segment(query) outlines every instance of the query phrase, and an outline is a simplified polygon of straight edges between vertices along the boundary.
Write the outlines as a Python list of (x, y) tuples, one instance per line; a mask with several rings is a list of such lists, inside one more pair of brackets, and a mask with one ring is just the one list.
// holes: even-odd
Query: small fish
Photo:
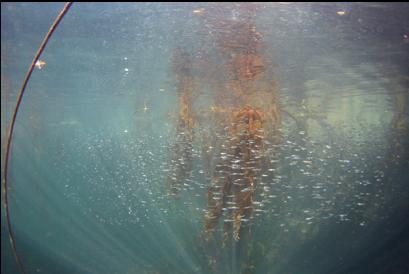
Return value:
[[(143, 112), (145, 113), (150, 109), (146, 104), (146, 102), (144, 102)], [(180, 134), (185, 134), (183, 132)]]
[(193, 13), (197, 14), (201, 14), (206, 10), (204, 8), (201, 8), (193, 10)]
[(41, 70), (41, 69), (45, 67), (46, 63), (45, 61), (41, 60), (37, 60), (36, 64), (35, 62), (35, 67)]

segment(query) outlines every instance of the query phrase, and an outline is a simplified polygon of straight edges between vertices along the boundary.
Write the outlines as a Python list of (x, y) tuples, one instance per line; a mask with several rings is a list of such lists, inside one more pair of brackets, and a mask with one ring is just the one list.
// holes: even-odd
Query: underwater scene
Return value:
[(1, 229), (1, 273), (73, 273), (164, 274), (168, 273), (273, 274), (404, 274), (409, 272), (409, 3), (301, 3), (278, 2), (274, 3), (75, 3), (69, 6), (38, 59), (34, 59), (33, 70), (20, 105), (12, 136), (8, 131), (26, 73), (42, 41), (65, 3), (1, 3), (1, 148), (2, 202)]

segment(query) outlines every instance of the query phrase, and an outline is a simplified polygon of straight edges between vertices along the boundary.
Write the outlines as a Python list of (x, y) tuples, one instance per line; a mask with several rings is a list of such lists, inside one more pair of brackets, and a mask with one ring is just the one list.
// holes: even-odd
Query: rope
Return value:
[(4, 165), (3, 189), (4, 193), (4, 204), (6, 221), (8, 230), (8, 234), (13, 254), (19, 269), (21, 273), (26, 273), (23, 266), (21, 259), (17, 252), (15, 239), (11, 224), (9, 207), (8, 200), (8, 169), (10, 154), (11, 146), (14, 130), (14, 128), (17, 116), (25, 91), (26, 87), (31, 76), (36, 63), (39, 59), (53, 33), (71, 6), (73, 2), (67, 2), (57, 17), (54, 21), (48, 32), (41, 43), (39, 48), (35, 55), (26, 75), (22, 86), (18, 93), (17, 102), (13, 111), (12, 116), (9, 127), (6, 142), (6, 147)]

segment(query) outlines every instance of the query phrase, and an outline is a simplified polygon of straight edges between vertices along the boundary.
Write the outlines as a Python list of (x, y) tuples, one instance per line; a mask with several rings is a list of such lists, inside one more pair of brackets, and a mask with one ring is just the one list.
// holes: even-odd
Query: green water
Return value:
[[(27, 273), (268, 273), (276, 274), (363, 273), (407, 273), (409, 193), (409, 115), (408, 111), (409, 93), (409, 25), (407, 4), (351, 3), (307, 4), (266, 4), (256, 17), (257, 30), (263, 34), (264, 53), (276, 67), (283, 121), (281, 130), (283, 139), (274, 156), (278, 161), (264, 170), (274, 169), (266, 181), (266, 196), (260, 199), (263, 205), (252, 221), (252, 239), (246, 243), (231, 241), (222, 249), (220, 235), (212, 245), (204, 241), (203, 230), (209, 184), (205, 177), (200, 144), (193, 144), (192, 171), (177, 199), (169, 195), (166, 182), (170, 172), (171, 151), (176, 139), (177, 85), (171, 63), (174, 49), (181, 46), (195, 56), (201, 45), (201, 22), (193, 11), (203, 7), (209, 8), (209, 4), (165, 4), (145, 3), (123, 4), (87, 4), (75, 3), (52, 38), (41, 58), (47, 62), (44, 68), (35, 70), (28, 86), (16, 124), (10, 164), (9, 196), (12, 225), (16, 237), (17, 249)], [(42, 38), (63, 4), (23, 4), (1, 3), (1, 131), (3, 155), (8, 120), (24, 75)], [(4, 214), (2, 209), (1, 273), (18, 273), (9, 244)]]

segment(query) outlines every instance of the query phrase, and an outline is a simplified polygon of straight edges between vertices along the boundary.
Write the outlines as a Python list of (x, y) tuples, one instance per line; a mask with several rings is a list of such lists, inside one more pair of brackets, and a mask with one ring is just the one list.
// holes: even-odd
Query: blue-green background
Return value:
[[(241, 263), (244, 259), (233, 249), (220, 250), (205, 246), (202, 236), (204, 210), (206, 206), (206, 190), (198, 146), (194, 153), (194, 181), (177, 201), (167, 195), (166, 184), (171, 147), (175, 139), (175, 123), (177, 111), (176, 83), (171, 64), (174, 49), (181, 46), (193, 54), (200, 45), (202, 23), (192, 11), (204, 7), (209, 10), (209, 4), (160, 4), (156, 3), (98, 4), (75, 3), (53, 36), (40, 59), (47, 61), (44, 69), (34, 71), (17, 119), (10, 163), (9, 195), (11, 218), (19, 254), (28, 273), (213, 273), (244, 273)], [(353, 3), (289, 4), (269, 3), (256, 16), (257, 30), (263, 34), (263, 52), (276, 66), (281, 108), (301, 120), (299, 125), (283, 113), (283, 143), (280, 150), (276, 184), (271, 189), (271, 198), (264, 214), (255, 220), (252, 254), (250, 258), (251, 273), (308, 274), (345, 273), (408, 273), (409, 235), (409, 133), (409, 7), (407, 3)], [(21, 81), (43, 37), (63, 5), (59, 3), (1, 3), (1, 115), (2, 167), (7, 126)], [(18, 273), (10, 248), (2, 208), (1, 231), (1, 273)], [(302, 160), (314, 163), (310, 173), (306, 173)], [(215, 271), (208, 266), (212, 256), (217, 258)], [(346, 11), (341, 17), (336, 11)]]

